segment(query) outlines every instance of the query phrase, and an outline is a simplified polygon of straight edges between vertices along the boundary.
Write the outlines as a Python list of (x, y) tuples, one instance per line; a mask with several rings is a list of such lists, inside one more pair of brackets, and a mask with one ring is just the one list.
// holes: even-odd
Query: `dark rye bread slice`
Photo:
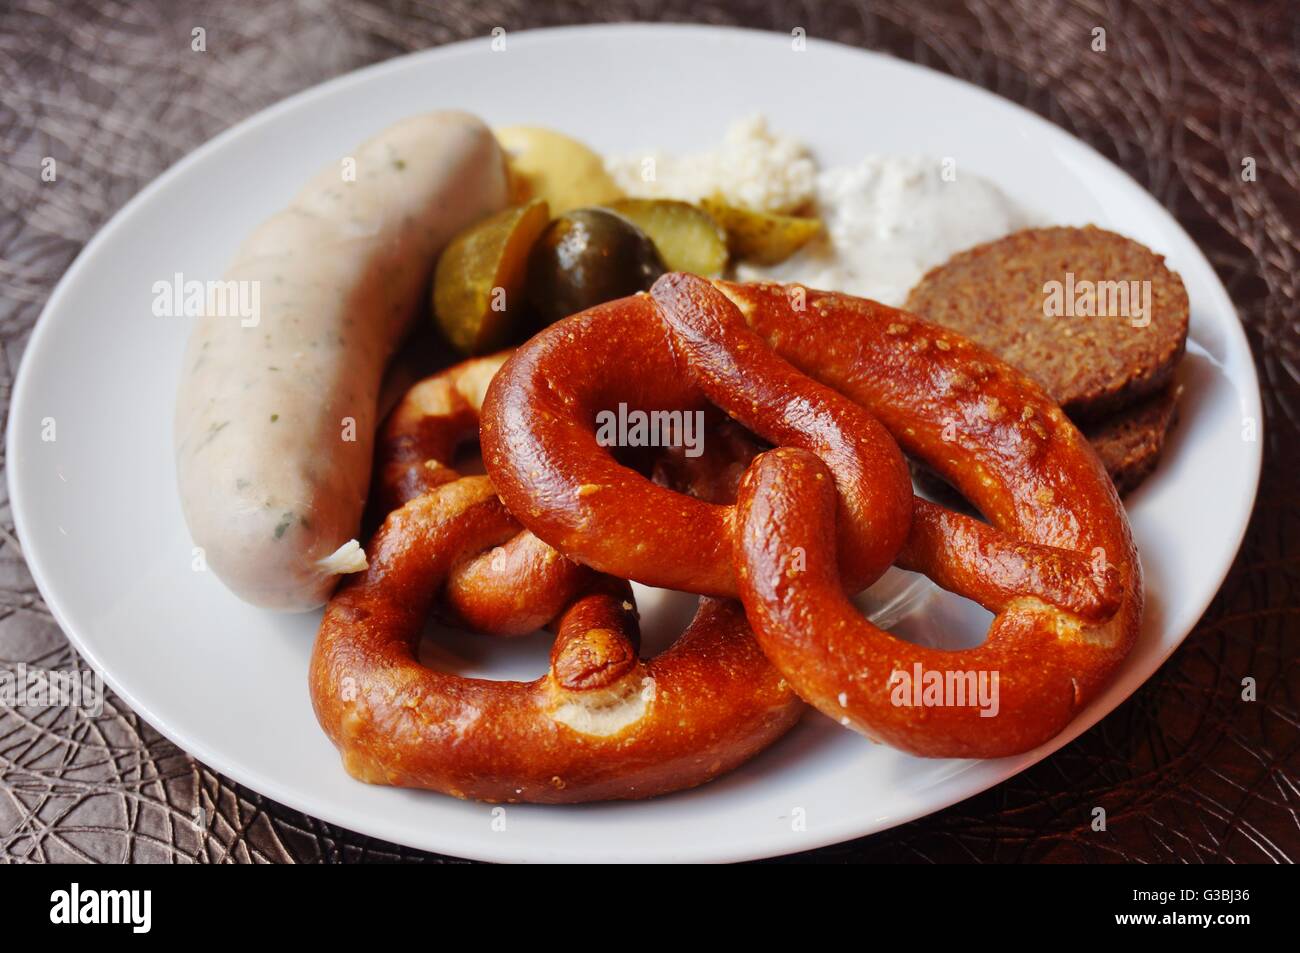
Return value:
[[(1095, 420), (1165, 387), (1184, 351), (1188, 327), (1188, 298), (1180, 277), (1164, 265), (1162, 256), (1121, 235), (1090, 226), (1082, 228), (1060, 227), (1025, 230), (962, 252), (930, 271), (910, 293), (905, 309), (968, 337), (1038, 380), (1073, 420)], [(1141, 282), (1150, 282), (1149, 312), (1137, 313), (1146, 299)], [(1118, 294), (1136, 290), (1137, 298), (1126, 301)], [(1090, 309), (1107, 311), (1104, 317), (1087, 313)], [(1137, 281), (1137, 287), (1113, 283)]]
[[(1181, 384), (1171, 383), (1160, 391), (1104, 419), (1081, 427), (1082, 432), (1092, 445), (1120, 494), (1125, 495), (1135, 489), (1154, 470), (1170, 432), (1177, 421), (1177, 403), (1182, 391)], [(912, 474), (919, 488), (939, 502), (969, 510), (969, 506), (957, 491), (932, 469), (920, 461), (909, 458)]]
[(1107, 418), (1082, 426), (1082, 432), (1092, 444), (1120, 494), (1124, 495), (1137, 487), (1156, 466), (1168, 435), (1177, 421), (1178, 400), (1181, 395), (1182, 386), (1172, 382), (1159, 392), (1143, 399)]

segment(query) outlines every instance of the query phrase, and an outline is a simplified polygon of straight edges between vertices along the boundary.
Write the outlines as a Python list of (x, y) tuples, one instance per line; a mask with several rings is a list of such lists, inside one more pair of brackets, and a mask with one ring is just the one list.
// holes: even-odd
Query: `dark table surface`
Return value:
[[(1179, 650), (1131, 699), (1077, 741), (1018, 777), (943, 812), (885, 833), (792, 858), (825, 861), (1291, 861), (1300, 856), (1297, 641), (1300, 630), (1300, 276), (1300, 6), (1292, 1), (1170, 0), (1148, 3), (975, 0), (923, 6), (912, 2), (753, 2), (725, 0), (414, 3), (397, 0), (227, 0), (221, 3), (9, 0), (0, 7), (0, 177), (0, 394), (6, 414), (13, 377), (29, 334), (53, 286), (89, 238), (137, 191), (176, 160), (223, 129), (290, 94), (365, 64), (454, 40), (557, 24), (636, 20), (695, 21), (807, 33), (889, 53), (976, 83), (1037, 112), (1102, 151), (1155, 195), (1199, 243), (1229, 290), (1248, 333), (1264, 389), (1265, 466), (1256, 508), (1240, 555), (1207, 613)], [(272, 802), (187, 757), (111, 696), (99, 718), (68, 709), (0, 709), (0, 859), (195, 862), (446, 860), (341, 830)], [(83, 667), (53, 621), (25, 568), (5, 499), (0, 516), (0, 666)], [(65, 169), (55, 190), (40, 183), (40, 161), (49, 155)], [(1090, 55), (1089, 38), (1098, 25), (1108, 31), (1105, 58)], [(190, 30), (207, 30), (207, 54), (190, 53)], [(1257, 701), (1242, 701), (1241, 680), (1256, 679)], [(1092, 830), (1093, 808), (1106, 808), (1107, 830)], [(1245, 158), (1255, 158), (1257, 179), (1242, 181)]]

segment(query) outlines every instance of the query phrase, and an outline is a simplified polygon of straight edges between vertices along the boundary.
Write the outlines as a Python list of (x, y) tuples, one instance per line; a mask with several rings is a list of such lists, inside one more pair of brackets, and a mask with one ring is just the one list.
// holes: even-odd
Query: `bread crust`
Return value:
[(1084, 434), (1093, 445), (1121, 495), (1129, 493), (1142, 483), (1158, 463), (1168, 436), (1177, 422), (1181, 385), (1176, 382), (1110, 417), (1083, 427)]

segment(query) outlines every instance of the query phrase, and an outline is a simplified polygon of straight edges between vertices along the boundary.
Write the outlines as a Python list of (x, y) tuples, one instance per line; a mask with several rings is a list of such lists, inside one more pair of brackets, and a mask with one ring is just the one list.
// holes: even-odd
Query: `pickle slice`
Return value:
[(821, 219), (760, 212), (729, 205), (716, 199), (704, 199), (700, 205), (726, 230), (730, 252), (733, 257), (759, 265), (774, 265), (788, 258), (822, 231)]
[(606, 207), (628, 219), (651, 239), (669, 271), (681, 271), (709, 277), (721, 275), (727, 264), (728, 257), (727, 234), (709, 213), (695, 205), (675, 200), (628, 198), (609, 203)]
[(515, 334), (526, 327), (525, 284), (529, 254), (551, 218), (547, 202), (539, 199), (503, 210), (458, 234), (443, 252), (437, 264), (432, 293), (433, 313), (438, 324), (456, 349), (470, 355), (487, 353), (506, 345)]

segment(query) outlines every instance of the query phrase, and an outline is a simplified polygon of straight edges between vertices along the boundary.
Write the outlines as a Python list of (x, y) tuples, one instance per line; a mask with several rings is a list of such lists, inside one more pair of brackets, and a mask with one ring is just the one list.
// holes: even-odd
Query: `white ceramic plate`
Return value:
[[(736, 860), (793, 852), (868, 834), (942, 808), (1006, 779), (1077, 736), (1125, 699), (1179, 644), (1215, 594), (1239, 545), (1256, 490), (1260, 461), (1260, 403), (1253, 364), (1232, 304), (1201, 252), (1156, 201), (1098, 154), (1043, 120), (977, 88), (887, 57), (813, 40), (799, 53), (783, 35), (675, 26), (613, 26), (509, 35), (505, 52), (493, 52), (483, 38), (367, 68), (294, 97), (233, 128), (185, 159), (136, 197), (86, 248), (52, 296), (23, 358), (9, 420), (8, 461), (14, 518), (31, 571), (52, 612), (82, 654), (137, 712), (196, 758), (267, 796), (344, 827), (419, 848), (493, 860)], [(466, 108), (494, 124), (532, 123), (566, 130), (606, 152), (709, 147), (727, 120), (757, 110), (814, 146), (823, 165), (850, 162), (869, 151), (949, 156), (1061, 223), (1093, 222), (1130, 235), (1165, 254), (1186, 283), (1193, 309), (1182, 418), (1158, 471), (1129, 501), (1150, 591), (1141, 641), (1110, 688), (1051, 744), (1021, 757), (987, 762), (920, 760), (871, 744), (815, 715), (747, 767), (701, 789), (648, 802), (566, 807), (510, 806), (501, 831), (490, 807), (424, 793), (363, 785), (348, 778), (313, 717), (304, 676), (318, 615), (273, 616), (240, 603), (209, 573), (191, 571), (191, 545), (176, 496), (170, 434), (174, 392), (189, 321), (151, 315), (152, 284), (175, 274), (217, 278), (245, 232), (286, 202), (311, 173), (401, 116), (443, 107)], [(953, 646), (979, 642), (988, 614), (930, 588), (911, 588), (894, 578), (903, 632)], [(483, 638), (457, 637), (446, 644), (460, 670), (530, 678), (543, 671), (545, 643), (540, 637), (502, 651)], [(685, 598), (643, 593), (650, 643), (661, 643), (691, 606)], [(42, 441), (43, 419), (57, 421), (56, 441)]]

